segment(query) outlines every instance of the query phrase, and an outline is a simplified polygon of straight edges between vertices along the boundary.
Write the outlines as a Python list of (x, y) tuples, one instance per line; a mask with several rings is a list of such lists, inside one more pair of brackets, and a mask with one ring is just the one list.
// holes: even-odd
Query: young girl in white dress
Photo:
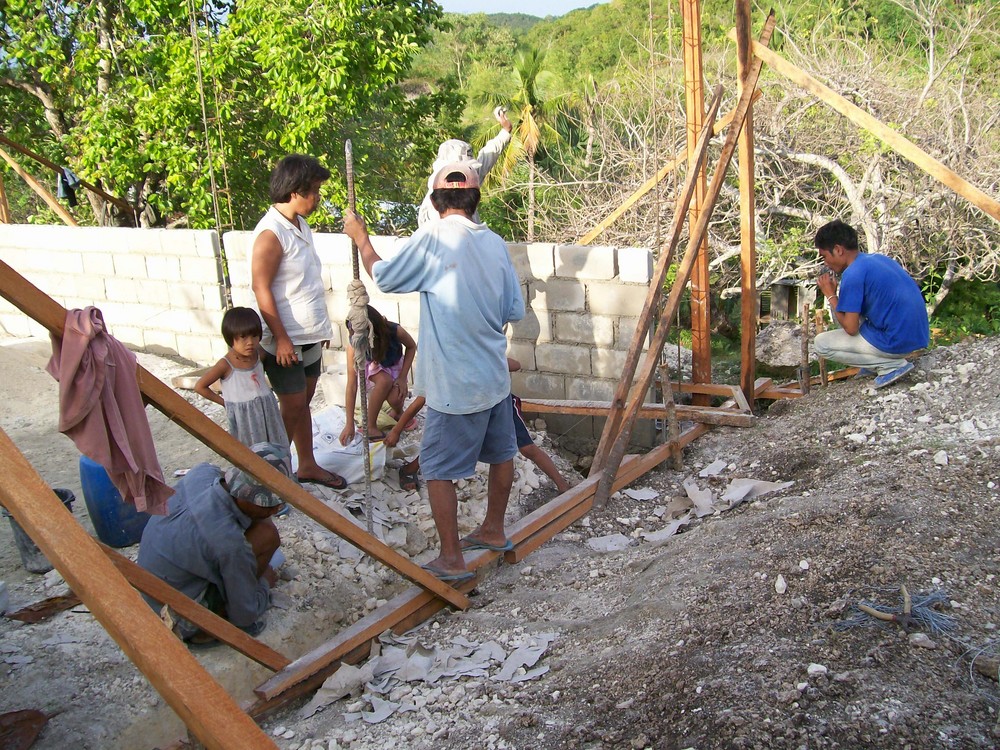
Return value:
[[(228, 353), (203, 375), (195, 385), (195, 391), (203, 397), (226, 408), (230, 433), (244, 444), (250, 446), (263, 442), (275, 443), (288, 449), (289, 442), (280, 413), (277, 400), (266, 379), (259, 356), (258, 347), (262, 334), (262, 324), (257, 311), (244, 307), (234, 307), (224, 314), (221, 327), (223, 337), (229, 347)], [(221, 381), (221, 397), (209, 387)]]

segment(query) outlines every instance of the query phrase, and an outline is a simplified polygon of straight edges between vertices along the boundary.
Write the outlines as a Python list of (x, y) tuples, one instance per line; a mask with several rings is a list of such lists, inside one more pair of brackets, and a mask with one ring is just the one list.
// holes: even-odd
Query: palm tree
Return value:
[(508, 108), (508, 115), (514, 124), (512, 144), (505, 150), (500, 162), (493, 170), (503, 176), (509, 175), (523, 154), (528, 164), (528, 218), (527, 241), (534, 241), (536, 158), (545, 145), (557, 142), (560, 137), (553, 125), (559, 116), (563, 114), (565, 95), (559, 94), (548, 95), (556, 81), (556, 76), (544, 68), (545, 52), (534, 48), (529, 48), (516, 54), (508, 91), (490, 92), (481, 95), (481, 100), (492, 105), (502, 105)]

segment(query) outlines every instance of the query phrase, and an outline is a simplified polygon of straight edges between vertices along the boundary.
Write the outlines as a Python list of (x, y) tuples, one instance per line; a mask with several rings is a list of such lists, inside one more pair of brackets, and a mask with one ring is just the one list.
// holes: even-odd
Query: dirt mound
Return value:
[[(980, 339), (933, 351), (921, 358), (911, 377), (879, 392), (866, 380), (840, 381), (801, 400), (776, 403), (752, 428), (717, 428), (688, 448), (682, 473), (662, 468), (639, 479), (631, 496), (624, 492), (515, 566), (501, 566), (481, 585), (468, 613), (443, 613), (417, 631), (421, 655), (456, 643), (497, 644), (497, 659), (478, 675), (413, 681), (342, 698), (307, 718), (293, 705), (261, 722), (279, 747), (289, 750), (404, 748), (991, 748), (998, 742), (998, 684), (975, 670), (972, 657), (1000, 652), (999, 535), (1000, 375), (994, 365), (1000, 340)], [(0, 692), (1, 709), (38, 708), (55, 714), (36, 747), (145, 747), (176, 730), (158, 697), (86, 613), (76, 609), (39, 626), (0, 623), (0, 655), (8, 663)], [(304, 525), (286, 537), (299, 577), (287, 585), (292, 615), (278, 611), (263, 636), (270, 645), (293, 655), (330, 636), (402, 585), (393, 572), (333, 558), (329, 539)], [(719, 499), (737, 478), (792, 483), (790, 487), (681, 524), (679, 534), (653, 542), (646, 539), (688, 508), (693, 491)], [(912, 633), (859, 612), (858, 601), (897, 613), (902, 607), (901, 585), (912, 595), (914, 614), (927, 615)], [(1, 559), (0, 575), (18, 601), (42, 595), (42, 581), (20, 571), (7, 551)], [(215, 674), (253, 679), (240, 656), (218, 649), (198, 654)], [(539, 635), (555, 633), (535, 662), (512, 672), (500, 669), (501, 660)], [(30, 414), (13, 418), (5, 412), (0, 423), (18, 445), (33, 428)], [(512, 504), (512, 516), (540, 501), (528, 493)], [(400, 707), (377, 723), (376, 699)]]

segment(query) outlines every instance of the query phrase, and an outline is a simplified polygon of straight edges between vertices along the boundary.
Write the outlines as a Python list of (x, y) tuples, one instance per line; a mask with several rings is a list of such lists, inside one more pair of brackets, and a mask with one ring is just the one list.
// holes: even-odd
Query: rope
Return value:
[[(359, 253), (356, 243), (352, 239), (352, 259), (353, 279), (348, 286), (348, 298), (351, 305), (348, 318), (352, 329), (351, 344), (354, 349), (354, 363), (361, 406), (363, 430), (363, 458), (365, 469), (365, 505), (367, 520), (367, 532), (373, 534), (373, 512), (370, 443), (368, 432), (367, 378), (366, 373), (371, 334), (369, 321), (367, 315), (368, 295), (364, 285), (360, 280), (360, 270)], [(354, 213), (356, 204), (355, 194), (352, 143), (348, 138), (345, 143), (345, 153), (348, 209)], [(347, 414), (346, 419), (354, 419), (354, 414)]]

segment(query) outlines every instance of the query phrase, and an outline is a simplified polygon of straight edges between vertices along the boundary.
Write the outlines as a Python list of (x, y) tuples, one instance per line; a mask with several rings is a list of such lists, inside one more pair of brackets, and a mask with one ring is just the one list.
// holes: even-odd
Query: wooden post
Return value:
[(0, 174), (0, 223), (11, 224), (11, 215), (8, 201), (2, 174)]
[[(754, 405), (754, 384), (756, 377), (756, 338), (758, 305), (756, 284), (755, 203), (753, 108), (751, 101), (738, 145), (739, 188), (741, 225), (741, 357), (740, 386), (751, 409)], [(738, 91), (742, 93), (745, 78), (748, 74), (752, 55), (750, 0), (736, 0), (736, 10)]]
[[(814, 316), (815, 331), (817, 336), (825, 330), (825, 319), (822, 307), (815, 309)], [(822, 387), (828, 387), (829, 381), (827, 367), (827, 362), (825, 357), (818, 357), (820, 380)]]
[[(678, 270), (673, 287), (661, 313), (660, 322), (649, 348), (639, 379), (620, 420), (620, 427), (616, 437), (609, 438), (613, 442), (604, 462), (602, 479), (595, 494), (595, 505), (599, 507), (606, 502), (618, 467), (624, 456), (643, 396), (651, 382), (673, 318), (680, 303), (680, 299), (687, 284), (699, 249), (707, 234), (710, 219), (737, 144), (737, 140), (758, 79), (762, 63), (758, 57), (752, 63), (730, 127), (706, 197), (705, 208), (699, 218), (697, 226), (690, 230), (688, 246)], [(768, 16), (761, 33), (762, 43), (766, 45), (770, 40), (776, 20), (773, 12)], [(606, 443), (612, 423), (609, 418), (601, 439), (602, 446)]]
[(206, 747), (221, 750), (232, 748), (275, 749), (274, 744), (198, 662), (183, 643), (172, 634), (120, 574), (95, 541), (82, 528), (4, 432), (0, 431), (0, 498), (4, 506), (38, 546), (103, 627), (188, 727)]
[[(270, 465), (168, 386), (140, 366), (137, 370), (137, 380), (144, 399), (220, 455), (256, 478), (267, 488), (323, 526), (349, 541), (364, 552), (460, 609), (468, 608), (470, 602), (465, 595), (403, 556), (316, 498), (294, 481)], [(0, 259), (0, 295), (55, 334), (62, 335), (67, 311)]]
[(29, 174), (4, 150), (0, 148), (0, 155), (34, 192), (39, 195), (52, 210), (69, 226), (76, 226), (78, 225), (74, 218), (68, 213), (48, 191)]
[[(811, 93), (856, 124), (867, 130), (905, 158), (996, 220), (1000, 223), (1000, 202), (973, 185), (899, 133), (893, 130), (842, 96), (838, 94), (795, 65), (760, 44), (753, 42), (753, 53), (775, 70)], [(733, 38), (734, 32), (728, 35)]]
[(800, 376), (800, 388), (804, 396), (808, 395), (810, 391), (811, 378), (809, 356), (809, 335), (811, 318), (810, 311), (810, 304), (804, 303), (801, 310), (801, 353)]
[[(698, 171), (694, 199), (689, 211), (689, 226), (696, 226), (703, 210), (706, 198), (707, 184), (705, 168), (695, 166), (695, 155), (699, 134), (703, 127), (705, 112), (703, 81), (700, 9), (700, 0), (681, 0), (683, 27), (683, 54), (685, 77), (686, 139), (690, 169)], [(690, 293), (692, 348), (692, 382), (711, 383), (711, 350), (710, 346), (711, 308), (707, 234), (702, 243), (692, 272)], [(694, 405), (706, 405), (710, 403), (707, 396), (696, 394), (693, 398)]]

